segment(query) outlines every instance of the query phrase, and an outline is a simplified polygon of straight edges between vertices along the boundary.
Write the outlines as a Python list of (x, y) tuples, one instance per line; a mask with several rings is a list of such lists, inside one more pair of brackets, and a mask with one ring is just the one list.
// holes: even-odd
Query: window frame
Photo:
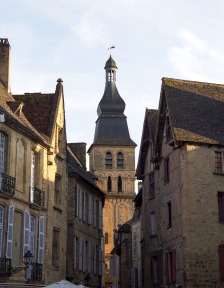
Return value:
[(60, 253), (60, 229), (55, 227), (53, 227), (52, 236), (52, 266), (56, 268), (59, 268)]
[(170, 162), (169, 157), (165, 157), (167, 158), (164, 158), (164, 184), (165, 184), (169, 183), (170, 179)]
[(167, 204), (167, 229), (173, 228), (172, 227), (172, 205), (170, 200)]
[(113, 157), (111, 152), (107, 152), (106, 155), (105, 161), (105, 165), (106, 169), (112, 169), (113, 163)]
[(124, 156), (122, 152), (118, 152), (117, 155), (117, 168), (121, 168), (120, 169), (124, 168)]
[(214, 166), (215, 165), (214, 169), (215, 173), (219, 174), (223, 174), (224, 172), (224, 152), (222, 151), (215, 151), (215, 162)]
[(122, 187), (123, 189), (122, 185), (123, 187), (122, 183), (123, 185), (122, 181), (122, 177), (120, 176), (118, 176), (117, 185), (118, 193), (122, 193)]
[(149, 173), (149, 200), (153, 199), (154, 197), (155, 199), (155, 175), (154, 171), (153, 171)]
[(219, 222), (223, 222), (224, 220), (224, 192), (219, 191), (217, 194), (218, 200), (218, 208), (219, 218)]
[(150, 214), (150, 237), (156, 237), (157, 235), (157, 226), (156, 215), (156, 211), (152, 211)]
[(107, 192), (110, 193), (112, 192), (112, 181), (111, 176), (108, 176), (107, 181)]

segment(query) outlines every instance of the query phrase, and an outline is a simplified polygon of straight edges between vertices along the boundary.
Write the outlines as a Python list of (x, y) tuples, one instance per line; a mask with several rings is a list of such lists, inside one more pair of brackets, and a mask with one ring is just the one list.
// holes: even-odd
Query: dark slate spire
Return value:
[(96, 127), (95, 131), (94, 144), (111, 145), (136, 145), (131, 139), (129, 133), (126, 117), (123, 113), (125, 109), (125, 104), (124, 100), (120, 96), (116, 86), (116, 72), (117, 68), (116, 63), (111, 56), (110, 56), (106, 63), (104, 68), (106, 72), (106, 83), (104, 93), (102, 98), (99, 103), (97, 110), (98, 118), (96, 122)]

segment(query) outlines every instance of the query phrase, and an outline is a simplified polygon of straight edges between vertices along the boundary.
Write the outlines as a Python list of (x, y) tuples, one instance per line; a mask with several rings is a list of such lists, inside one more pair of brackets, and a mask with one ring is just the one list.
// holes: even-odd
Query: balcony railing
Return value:
[(39, 188), (35, 187), (34, 186), (33, 197), (33, 203), (39, 206), (40, 207), (44, 207), (45, 203), (45, 194), (43, 190), (42, 192)]
[(11, 275), (11, 259), (9, 259), (5, 257), (4, 258), (0, 258), (0, 278), (9, 278)]
[(42, 279), (42, 264), (36, 263), (32, 263), (32, 266), (31, 279), (37, 281), (41, 281)]
[(7, 195), (12, 197), (15, 193), (15, 178), (10, 176), (5, 173), (1, 172), (0, 175), (0, 191)]

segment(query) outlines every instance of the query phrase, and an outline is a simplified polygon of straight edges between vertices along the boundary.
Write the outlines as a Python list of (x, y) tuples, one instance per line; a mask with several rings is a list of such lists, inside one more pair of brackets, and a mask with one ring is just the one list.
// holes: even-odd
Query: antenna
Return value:
[(110, 56), (111, 54), (111, 49), (114, 49), (115, 47), (115, 45), (112, 45), (107, 49), (110, 50)]

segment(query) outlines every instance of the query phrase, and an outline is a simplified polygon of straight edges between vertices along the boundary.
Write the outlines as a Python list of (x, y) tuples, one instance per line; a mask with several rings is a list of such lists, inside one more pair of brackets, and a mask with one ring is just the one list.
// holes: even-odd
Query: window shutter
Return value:
[(74, 237), (74, 252), (73, 259), (74, 263), (73, 261), (73, 267), (75, 271), (76, 269), (76, 246), (77, 244), (76, 237)]
[(29, 212), (25, 210), (24, 213), (24, 233), (23, 250), (23, 255), (25, 255), (25, 254), (29, 249), (30, 251), (30, 214)]
[(6, 256), (8, 258), (12, 258), (12, 251), (13, 235), (13, 230), (14, 214), (14, 208), (11, 204), (8, 209), (8, 222), (7, 239)]
[(94, 227), (96, 227), (96, 199), (93, 199), (93, 206), (94, 220)]
[(94, 265), (93, 270), (95, 271), (93, 271), (95, 275), (96, 273), (96, 246), (94, 246)]
[(220, 266), (220, 272), (221, 282), (224, 282), (224, 244), (223, 244), (219, 246), (219, 250)]
[(88, 204), (88, 224), (90, 224), (91, 226), (92, 222), (92, 196), (90, 195), (87, 196), (89, 197), (88, 201), (89, 199)]
[(76, 217), (79, 217), (79, 190), (77, 185), (75, 189), (76, 197)]
[(91, 244), (92, 243), (88, 242), (88, 273), (91, 273)]
[(83, 194), (84, 192), (83, 199), (83, 220), (85, 223), (86, 219), (86, 193), (84, 190)]
[(103, 201), (99, 200), (99, 229), (102, 230), (102, 202)]
[(83, 240), (79, 239), (79, 271), (82, 271), (82, 241)]
[(82, 192), (80, 188), (79, 189), (79, 219), (82, 219)]
[(38, 248), (38, 263), (39, 263), (43, 264), (44, 252), (44, 216), (40, 216), (39, 219), (39, 231)]
[(99, 248), (99, 276), (103, 275), (102, 274), (102, 252), (100, 246)]
[(172, 253), (172, 275), (171, 273), (172, 280), (172, 284), (176, 283), (176, 250), (173, 250)]
[(168, 262), (168, 253), (166, 253), (165, 256), (165, 274), (166, 284), (169, 284), (169, 277)]
[(86, 243), (87, 242), (83, 241), (83, 262), (82, 260), (83, 264), (83, 270), (81, 271), (85, 272), (86, 270)]
[(3, 239), (3, 235), (4, 219), (4, 207), (0, 206), (0, 257), (2, 257)]
[(31, 153), (31, 172), (30, 187), (30, 202), (33, 203), (34, 199), (34, 193), (35, 177), (35, 154), (33, 150)]

